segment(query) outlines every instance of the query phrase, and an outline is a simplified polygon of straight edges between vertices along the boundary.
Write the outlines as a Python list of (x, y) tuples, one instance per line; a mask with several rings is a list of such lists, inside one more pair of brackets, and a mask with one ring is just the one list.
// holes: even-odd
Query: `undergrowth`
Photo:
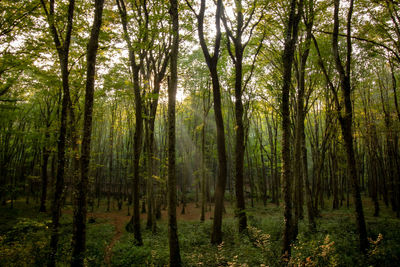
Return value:
[[(400, 266), (400, 237), (399, 220), (385, 214), (378, 218), (368, 216), (367, 221), (370, 245), (366, 255), (359, 253), (357, 233), (354, 217), (351, 210), (344, 208), (336, 211), (327, 210), (322, 212), (322, 217), (317, 220), (317, 229), (311, 233), (308, 229), (307, 218), (300, 222), (299, 227), (300, 234), (292, 246), (292, 255), (290, 260), (287, 264), (291, 266)], [(223, 218), (223, 243), (217, 246), (210, 245), (212, 221), (200, 222), (190, 222), (182, 221), (178, 222), (178, 227), (181, 255), (183, 266), (283, 266), (281, 255), (283, 220), (282, 212), (278, 207), (247, 209), (249, 226), (246, 233), (239, 234), (237, 230), (237, 220), (233, 218)], [(133, 235), (126, 233), (114, 247), (112, 257), (112, 266), (168, 266), (168, 251), (167, 226), (166, 222), (160, 222), (157, 234), (153, 234), (148, 230), (143, 231), (144, 246), (140, 247), (135, 246)]]
[[(365, 210), (369, 239), (369, 249), (365, 255), (359, 253), (357, 231), (355, 224), (354, 212), (350, 209), (344, 208), (337, 210), (322, 210), (321, 217), (317, 219), (317, 227), (313, 232), (308, 229), (307, 218), (300, 221), (298, 238), (293, 244), (289, 266), (400, 266), (400, 231), (399, 222), (388, 209), (382, 209), (381, 217), (373, 217), (370, 208), (367, 204)], [(267, 208), (263, 207), (250, 208), (246, 210), (248, 217), (248, 228), (246, 232), (238, 234), (237, 219), (229, 216), (223, 219), (223, 243), (217, 246), (210, 244), (212, 220), (200, 221), (177, 221), (182, 262), (184, 266), (282, 266), (281, 252), (283, 221), (282, 209), (270, 204)], [(48, 215), (37, 213), (32, 207), (23, 205), (12, 210), (0, 206), (0, 266), (42, 266), (46, 265), (50, 232), (50, 219)], [(111, 266), (167, 266), (169, 254), (167, 238), (168, 234), (167, 223), (163, 220), (158, 222), (157, 234), (143, 228), (142, 234), (144, 246), (136, 247), (133, 235), (125, 232), (112, 249)], [(87, 266), (103, 266), (105, 249), (114, 235), (114, 228), (107, 219), (96, 219), (95, 223), (88, 223), (86, 262)], [(64, 214), (61, 221), (59, 248), (57, 256), (58, 265), (67, 267), (71, 255), (72, 215)]]
[[(48, 215), (31, 211), (32, 207), (26, 207), (22, 205), (16, 209), (2, 208), (0, 212), (4, 212), (5, 216), (0, 216), (0, 225), (2, 225), (0, 236), (0, 266), (8, 267), (13, 266), (17, 267), (24, 266), (46, 266), (49, 250), (50, 230), (51, 222)], [(87, 239), (86, 266), (100, 266), (103, 261), (105, 248), (110, 241), (113, 235), (114, 227), (104, 221), (98, 221), (91, 224), (87, 224)], [(71, 257), (72, 221), (71, 215), (66, 214), (61, 217), (60, 226), (60, 236), (57, 257), (57, 266), (69, 266), (69, 261)]]

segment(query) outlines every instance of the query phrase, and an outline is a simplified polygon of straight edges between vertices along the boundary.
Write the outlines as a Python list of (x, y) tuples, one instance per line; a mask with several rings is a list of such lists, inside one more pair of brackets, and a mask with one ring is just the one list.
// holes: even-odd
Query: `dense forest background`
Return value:
[(399, 150), (400, 112), (398, 92), (400, 75), (400, 6), (397, 0), (185, 0), (98, 0), (90, 1), (58, 0), (23, 1), (1, 0), (0, 6), (0, 266), (101, 266), (283, 266), (400, 266), (400, 157)]

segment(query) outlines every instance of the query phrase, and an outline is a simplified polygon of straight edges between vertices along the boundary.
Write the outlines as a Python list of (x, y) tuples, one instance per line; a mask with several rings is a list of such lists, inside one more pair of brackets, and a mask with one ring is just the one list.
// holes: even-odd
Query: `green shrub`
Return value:
[(48, 227), (46, 223), (39, 222), (31, 219), (21, 218), (17, 224), (9, 231), (4, 235), (0, 236), (0, 266), (41, 266), (45, 265), (48, 251)]

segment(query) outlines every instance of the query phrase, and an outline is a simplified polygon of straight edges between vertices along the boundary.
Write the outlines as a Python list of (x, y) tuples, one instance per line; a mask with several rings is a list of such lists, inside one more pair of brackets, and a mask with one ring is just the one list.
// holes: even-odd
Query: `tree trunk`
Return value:
[(334, 12), (334, 27), (332, 41), (333, 53), (334, 55), (336, 68), (340, 76), (340, 83), (343, 96), (345, 112), (344, 116), (340, 115), (339, 119), (345, 146), (348, 170), (351, 181), (353, 192), (353, 196), (355, 208), (357, 225), (359, 236), (360, 248), (363, 253), (367, 252), (368, 245), (367, 234), (359, 185), (357, 174), (353, 143), (353, 136), (352, 129), (353, 115), (351, 97), (350, 70), (351, 58), (351, 51), (352, 47), (351, 40), (351, 22), (353, 7), (353, 0), (350, 1), (347, 23), (347, 51), (346, 70), (343, 66), (340, 58), (338, 44), (339, 20), (339, 10), (340, 0), (334, 0), (335, 7)]
[(145, 119), (145, 157), (146, 155), (145, 162), (147, 176), (146, 187), (147, 209), (147, 216), (146, 227), (147, 229), (151, 229), (153, 224), (153, 219), (152, 215), (153, 211), (152, 201), (153, 197), (153, 180), (152, 176), (153, 176), (152, 170), (153, 172), (152, 159), (152, 150), (150, 142), (150, 136), (151, 134), (149, 128), (149, 124), (148, 119)]
[(250, 189), (250, 195), (251, 207), (254, 207), (254, 200), (255, 190), (254, 179), (252, 171), (252, 162), (250, 157), (249, 156), (248, 149), (249, 151), (250, 147), (249, 145), (246, 150), (246, 155), (248, 166), (248, 173)]
[(303, 130), (302, 139), (302, 144), (301, 142), (302, 150), (302, 170), (305, 183), (306, 194), (307, 216), (308, 216), (309, 228), (312, 232), (316, 229), (315, 216), (314, 211), (312, 194), (309, 182), (308, 171), (307, 149), (306, 146), (305, 132)]
[(95, 0), (95, 6), (94, 19), (89, 42), (87, 48), (87, 63), (86, 84), (83, 137), (81, 152), (81, 176), (77, 186), (76, 206), (74, 206), (73, 231), (72, 244), (72, 255), (71, 266), (84, 266), (84, 261), (86, 245), (86, 226), (87, 204), (88, 183), (90, 156), (90, 150), (92, 127), (93, 101), (94, 97), (95, 73), (96, 58), (98, 47), (98, 41), (102, 20), (104, 0)]
[(205, 142), (205, 136), (206, 116), (204, 111), (203, 114), (203, 125), (201, 135), (201, 141), (202, 161), (202, 170), (201, 189), (201, 214), (200, 221), (204, 223), (205, 218), (206, 200), (206, 167)]
[(175, 132), (175, 117), (176, 95), (178, 74), (177, 71), (178, 51), (179, 47), (179, 31), (178, 8), (178, 0), (170, 0), (170, 15), (172, 23), (172, 30), (173, 40), (170, 61), (170, 66), (171, 78), (168, 84), (168, 224), (169, 254), (169, 265), (172, 267), (181, 266), (181, 262), (176, 215), (176, 206), (177, 202), (176, 189), (176, 177), (175, 154), (175, 143), (176, 139)]
[[(260, 149), (261, 165), (261, 173), (262, 177), (263, 189), (262, 195), (264, 207), (268, 206), (267, 205), (268, 196), (267, 185), (268, 185), (267, 180), (267, 174), (265, 170), (266, 167), (262, 150)], [(270, 182), (273, 177), (272, 176), (272, 171), (269, 179)], [(261, 143), (262, 138), (261, 136), (260, 144), (260, 148), (261, 148), (262, 144)], [(268, 187), (271, 188), (271, 187), (272, 186)]]
[(57, 150), (57, 173), (54, 192), (54, 196), (51, 211), (52, 209), (52, 231), (50, 245), (50, 250), (51, 250), (49, 258), (48, 266), (51, 267), (55, 266), (55, 258), (57, 250), (58, 241), (59, 235), (58, 231), (59, 225), (59, 220), (61, 213), (62, 197), (64, 185), (65, 163), (66, 132), (67, 118), (67, 110), (68, 100), (66, 95), (66, 91), (69, 90), (67, 68), (62, 72), (63, 82), (63, 95), (61, 113), (61, 121), (58, 140)]
[(42, 190), (40, 206), (39, 212), (46, 212), (46, 202), (47, 196), (48, 176), (48, 172), (47, 170), (48, 166), (48, 162), (50, 154), (50, 153), (46, 146), (49, 141), (50, 136), (48, 132), (49, 126), (46, 130), (43, 148), (42, 157), (43, 157), (41, 174), (42, 178)]
[(306, 38), (304, 42), (304, 53), (299, 52), (300, 63), (298, 73), (298, 83), (296, 113), (295, 139), (294, 158), (294, 182), (295, 186), (294, 190), (295, 202), (295, 215), (293, 227), (293, 239), (297, 238), (298, 230), (298, 222), (303, 216), (303, 207), (304, 185), (304, 170), (302, 167), (302, 157), (303, 155), (302, 140), (304, 133), (304, 123), (306, 112), (306, 107), (304, 106), (305, 90), (305, 79), (306, 65), (310, 49), (311, 39), (311, 34), (313, 23), (313, 11), (312, 4), (310, 4), (310, 21), (306, 21)]
[(111, 211), (110, 210), (111, 198), (111, 191), (114, 173), (113, 172), (113, 165), (114, 145), (114, 129), (115, 115), (116, 103), (112, 103), (111, 112), (110, 132), (109, 135), (109, 172), (107, 191), (107, 212)]
[(333, 198), (332, 209), (337, 210), (335, 209), (339, 209), (338, 187), (338, 182), (337, 169), (338, 171), (337, 163), (336, 152), (335, 150), (331, 152), (331, 158), (330, 156), (331, 162), (331, 169), (332, 167), (331, 174), (333, 186)]
[[(243, 232), (247, 227), (247, 219), (245, 210), (244, 185), (243, 169), (244, 165), (244, 154), (245, 150), (244, 135), (243, 114), (242, 91), (242, 68), (243, 48), (241, 42), (241, 38), (237, 37), (235, 45), (236, 58), (235, 71), (235, 121), (236, 123), (235, 128), (236, 132), (235, 149), (235, 188), (237, 204), (237, 209), (239, 220), (239, 232)], [(241, 28), (242, 24), (238, 22), (238, 27)], [(242, 10), (239, 7), (238, 10)]]
[(222, 217), (224, 197), (227, 175), (227, 162), (225, 142), (225, 136), (224, 127), (221, 104), (221, 96), (219, 80), (217, 68), (221, 37), (220, 21), (222, 9), (222, 0), (217, 0), (217, 4), (215, 20), (216, 26), (216, 37), (214, 45), (214, 54), (211, 56), (207, 47), (204, 35), (204, 28), (203, 28), (205, 8), (205, 0), (202, 0), (200, 11), (198, 17), (198, 33), (202, 50), (211, 75), (213, 92), (214, 108), (215, 119), (217, 131), (217, 140), (218, 166), (218, 173), (217, 184), (215, 190), (215, 204), (213, 222), (213, 228), (211, 238), (211, 243), (216, 244), (220, 244), (222, 241)]
[[(55, 183), (54, 196), (51, 209), (52, 217), (51, 235), (50, 244), (50, 250), (47, 265), (51, 267), (55, 266), (56, 260), (57, 247), (59, 238), (59, 221), (61, 213), (62, 197), (64, 185), (65, 163), (66, 136), (67, 130), (67, 115), (68, 105), (70, 101), (69, 76), (68, 63), (72, 29), (75, 4), (75, 0), (69, 0), (67, 15), (67, 26), (65, 36), (64, 38), (60, 37), (55, 24), (54, 17), (54, 4), (55, 6), (54, 0), (50, 1), (49, 9), (47, 6), (45, 0), (40, 0), (47, 19), (49, 27), (57, 52), (60, 63), (60, 67), (63, 91), (60, 122), (60, 127), (57, 148), (57, 157), (58, 161), (56, 181)], [(64, 43), (60, 43), (63, 39)]]
[[(151, 210), (152, 232), (156, 233), (157, 228), (156, 224), (157, 214), (159, 207), (156, 198), (156, 185), (154, 185), (155, 180), (153, 179), (153, 175), (156, 175), (156, 165), (154, 160), (156, 152), (156, 147), (154, 139), (154, 135), (155, 121), (159, 97), (158, 97), (161, 86), (161, 83), (165, 75), (169, 60), (169, 49), (165, 50), (163, 55), (159, 55), (160, 57), (164, 57), (160, 68), (157, 67), (156, 64), (153, 64), (153, 70), (155, 78), (153, 94), (157, 96), (157, 97), (150, 100), (150, 108), (149, 113), (150, 115), (147, 121), (148, 123), (148, 128), (149, 132), (148, 136), (149, 166), (150, 170), (148, 170), (150, 174), (151, 188), (150, 195), (152, 196), (150, 200), (152, 209)], [(153, 63), (155, 62), (153, 58)]]
[(284, 259), (290, 257), (291, 249), (291, 243), (293, 239), (292, 218), (292, 182), (290, 140), (290, 118), (289, 95), (291, 84), (292, 70), (292, 66), (298, 33), (298, 25), (302, 14), (303, 6), (303, 0), (300, 0), (298, 4), (296, 0), (292, 0), (290, 6), (288, 21), (285, 30), (285, 34), (284, 49), (282, 57), (283, 65), (283, 79), (281, 106), (282, 118), (282, 183), (283, 181), (282, 190), (284, 201), (284, 220), (283, 243), (283, 247), (282, 251)]
[[(139, 73), (143, 58), (143, 53), (139, 55), (141, 60), (139, 64), (136, 63), (136, 59), (135, 50), (129, 36), (127, 23), (128, 19), (126, 7), (124, 0), (117, 0), (118, 9), (120, 14), (122, 26), (123, 26), (124, 38), (128, 45), (130, 65), (133, 77), (133, 85), (135, 101), (135, 122), (133, 167), (132, 191), (133, 197), (133, 214), (127, 228), (129, 230), (133, 230), (133, 231), (137, 246), (143, 245), (141, 234), (140, 222), (139, 183), (140, 176), (139, 175), (139, 164), (141, 152), (143, 129), (142, 106), (142, 98), (139, 77)], [(144, 10), (148, 10), (145, 7)]]

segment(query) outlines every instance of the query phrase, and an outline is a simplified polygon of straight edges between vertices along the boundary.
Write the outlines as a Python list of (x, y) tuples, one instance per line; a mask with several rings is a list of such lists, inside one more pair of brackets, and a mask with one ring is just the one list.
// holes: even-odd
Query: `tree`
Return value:
[(360, 247), (361, 251), (365, 253), (368, 246), (366, 226), (364, 216), (357, 173), (354, 151), (353, 144), (353, 134), (352, 130), (353, 116), (353, 110), (351, 98), (351, 55), (352, 51), (351, 32), (351, 25), (354, 1), (350, 0), (350, 5), (348, 10), (346, 28), (347, 32), (346, 43), (346, 64), (344, 68), (339, 52), (339, 42), (338, 38), (339, 26), (339, 14), (340, 0), (334, 0), (334, 26), (332, 38), (332, 49), (334, 57), (336, 69), (339, 74), (340, 80), (340, 84), (344, 105), (344, 115), (340, 114), (339, 119), (342, 131), (342, 135), (345, 143), (348, 170), (352, 185), (356, 216), (356, 219), (359, 236)]
[(298, 85), (296, 99), (296, 119), (295, 132), (294, 161), (294, 170), (303, 170), (294, 172), (294, 182), (295, 186), (294, 195), (295, 215), (294, 222), (293, 238), (297, 238), (298, 228), (298, 221), (302, 216), (304, 188), (304, 181), (306, 181), (307, 209), (308, 213), (309, 225), (312, 230), (315, 229), (314, 211), (313, 209), (312, 198), (309, 187), (308, 180), (308, 167), (306, 162), (307, 157), (304, 122), (307, 108), (304, 103), (306, 91), (305, 93), (306, 65), (310, 51), (310, 47), (312, 38), (312, 31), (314, 20), (314, 0), (309, 0), (305, 9), (304, 23), (306, 28), (306, 34), (303, 47), (299, 47), (299, 59), (297, 79), (298, 79)]
[(58, 231), (61, 208), (62, 195), (64, 184), (65, 162), (66, 133), (67, 131), (67, 111), (70, 101), (69, 72), (68, 68), (69, 52), (71, 40), (75, 2), (74, 0), (69, 0), (68, 4), (67, 19), (67, 26), (64, 38), (59, 35), (59, 31), (57, 28), (55, 18), (55, 0), (50, 0), (49, 6), (46, 0), (40, 0), (49, 26), (50, 35), (52, 35), (59, 59), (63, 92), (61, 112), (59, 138), (58, 137), (57, 157), (58, 163), (57, 170), (57, 174), (54, 192), (54, 198), (52, 204), (52, 231), (50, 243), (50, 252), (48, 266), (55, 266), (55, 259), (59, 235)]
[(284, 50), (282, 56), (283, 69), (282, 80), (283, 80), (281, 102), (282, 126), (282, 178), (283, 186), (282, 186), (284, 201), (284, 221), (283, 244), (283, 257), (285, 258), (290, 256), (291, 250), (291, 243), (293, 238), (292, 225), (292, 174), (291, 172), (290, 125), (289, 91), (291, 86), (292, 66), (295, 50), (298, 34), (298, 28), (300, 19), (303, 13), (303, 0), (291, 0), (290, 3), (289, 14), (285, 30)]
[[(253, 36), (253, 32), (263, 17), (263, 11), (259, 16), (258, 20), (254, 22), (253, 17), (257, 10), (257, 1), (253, 1), (251, 5), (248, 6), (249, 12), (247, 19), (244, 19), (243, 11), (245, 8), (241, 0), (235, 1), (236, 18), (236, 25), (235, 29), (230, 28), (225, 14), (223, 14), (222, 19), (227, 35), (227, 46), (229, 54), (234, 64), (235, 72), (235, 119), (236, 123), (235, 128), (236, 137), (235, 144), (235, 188), (239, 221), (239, 232), (243, 232), (247, 227), (247, 220), (245, 210), (245, 201), (243, 187), (244, 178), (243, 174), (244, 164), (245, 140), (245, 132), (243, 120), (244, 110), (242, 97), (247, 85), (251, 78), (257, 56), (262, 46), (263, 37), (259, 40), (259, 44), (256, 50), (251, 68), (253, 69), (243, 85), (243, 59), (245, 50)], [(243, 42), (243, 34), (246, 34), (248, 39)]]
[(188, 5), (196, 16), (197, 20), (197, 29), (201, 47), (202, 49), (205, 60), (209, 69), (212, 82), (213, 94), (214, 110), (217, 133), (218, 170), (219, 170), (216, 189), (215, 192), (215, 203), (213, 225), (213, 229), (211, 237), (211, 243), (216, 244), (220, 244), (222, 241), (222, 217), (224, 197), (227, 177), (227, 161), (225, 143), (225, 138), (224, 125), (221, 106), (221, 93), (219, 77), (217, 68), (220, 50), (221, 36), (221, 26), (222, 0), (218, 0), (216, 4), (216, 12), (215, 16), (216, 34), (214, 43), (213, 54), (211, 55), (204, 36), (204, 17), (206, 6), (206, 0), (202, 0), (200, 6), (200, 10), (198, 15), (187, 0)]
[(102, 21), (102, 17), (104, 4), (104, 0), (96, 0), (95, 5), (94, 20), (89, 41), (87, 47), (87, 64), (86, 83), (85, 102), (83, 136), (81, 151), (81, 174), (79, 182), (77, 184), (78, 193), (75, 200), (73, 228), (72, 255), (71, 266), (84, 266), (84, 262), (86, 245), (86, 226), (87, 204), (88, 182), (90, 155), (90, 151), (92, 128), (92, 119), (94, 95), (96, 58), (98, 47), (98, 42)]
[[(41, 172), (42, 188), (39, 212), (46, 212), (47, 191), (48, 187), (48, 164), (51, 153), (51, 129), (52, 124), (54, 124), (54, 111), (56, 107), (56, 96), (52, 93), (51, 89), (47, 91), (39, 97), (44, 101), (40, 101), (39, 99), (40, 113), (43, 120), (44, 131), (44, 135), (42, 147), (42, 161)], [(52, 78), (48, 80), (53, 81)]]
[(172, 23), (172, 43), (170, 61), (170, 69), (171, 77), (168, 84), (168, 228), (169, 250), (170, 254), (169, 259), (169, 265), (174, 267), (177, 266), (181, 266), (181, 262), (178, 237), (176, 215), (176, 205), (177, 201), (176, 192), (176, 181), (175, 158), (175, 143), (176, 139), (175, 134), (175, 117), (176, 95), (178, 75), (177, 69), (179, 42), (179, 29), (178, 6), (178, 0), (170, 0), (170, 16)]
[[(124, 0), (116, 0), (121, 19), (121, 23), (123, 28), (123, 35), (128, 48), (130, 65), (133, 77), (133, 87), (135, 98), (135, 129), (134, 140), (133, 179), (132, 183), (133, 203), (133, 213), (130, 224), (133, 225), (133, 230), (137, 245), (142, 246), (142, 240), (140, 227), (139, 198), (140, 200), (139, 191), (139, 165), (142, 143), (143, 128), (142, 107), (142, 97), (139, 78), (139, 73), (144, 61), (146, 50), (141, 48), (138, 53), (139, 58), (139, 62), (137, 62), (136, 53), (137, 53), (136, 46), (138, 44), (145, 45), (148, 37), (147, 31), (148, 21), (148, 16), (146, 4), (146, 1), (140, 2), (136, 8), (139, 30), (143, 30), (145, 32), (139, 35), (139, 40), (136, 40), (137, 43), (133, 43), (130, 37), (130, 33), (128, 30), (128, 18), (125, 2)], [(145, 22), (142, 21), (142, 12), (144, 12)]]
[(153, 18), (149, 19), (154, 30), (150, 33), (152, 42), (149, 53), (146, 59), (147, 66), (146, 70), (147, 74), (146, 74), (148, 82), (147, 86), (149, 90), (145, 98), (145, 147), (146, 155), (147, 187), (147, 198), (148, 212), (147, 227), (151, 227), (154, 234), (156, 231), (156, 207), (157, 203), (155, 193), (156, 190), (154, 177), (158, 174), (157, 171), (155, 158), (156, 154), (155, 131), (155, 124), (161, 86), (166, 74), (170, 56), (171, 48), (171, 38), (167, 28), (170, 25), (164, 25), (164, 21), (158, 18), (165, 15), (166, 11), (166, 7), (162, 5), (160, 6), (153, 6), (154, 10)]

